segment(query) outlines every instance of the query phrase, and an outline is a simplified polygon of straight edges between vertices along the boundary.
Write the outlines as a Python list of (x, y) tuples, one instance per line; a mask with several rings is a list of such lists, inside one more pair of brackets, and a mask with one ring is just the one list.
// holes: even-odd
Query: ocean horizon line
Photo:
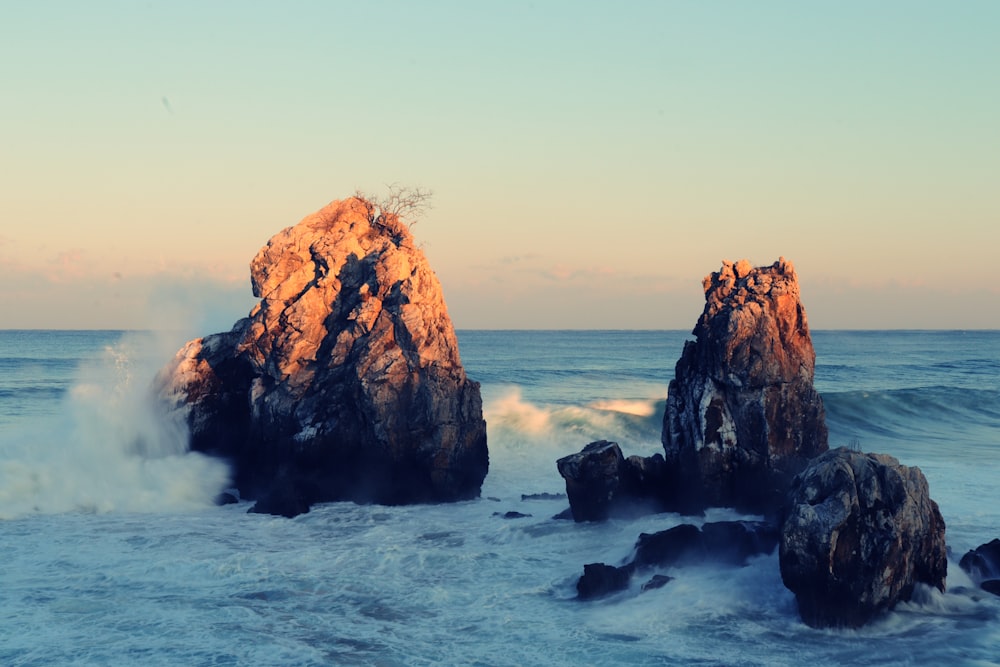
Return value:
[[(556, 333), (579, 332), (663, 332), (667, 333), (690, 332), (692, 328), (666, 327), (662, 328), (648, 327), (597, 327), (593, 328), (577, 327), (556, 328), (547, 327), (455, 327), (455, 332), (521, 332), (542, 333), (549, 332)], [(981, 333), (1000, 332), (1000, 328), (984, 327), (949, 327), (945, 328), (877, 327), (866, 328), (852, 327), (826, 327), (822, 328), (810, 328), (811, 333), (829, 332), (846, 333), (887, 332), (903, 333), (942, 332), (972, 332)], [(150, 333), (183, 331), (182, 329), (144, 328), (113, 328), (31, 327), (0, 327), (0, 332), (6, 333), (19, 332), (112, 333)], [(205, 333), (223, 333), (229, 330), (219, 330)]]

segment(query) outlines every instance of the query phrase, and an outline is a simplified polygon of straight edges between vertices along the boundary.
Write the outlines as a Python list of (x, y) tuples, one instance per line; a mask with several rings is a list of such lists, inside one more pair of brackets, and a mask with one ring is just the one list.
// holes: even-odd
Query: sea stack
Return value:
[(910, 598), (918, 582), (944, 591), (947, 568), (944, 521), (936, 503), (930, 497), (927, 481), (919, 468), (903, 466), (893, 457), (838, 448), (819, 456), (796, 478), (788, 496), (786, 515), (780, 530), (779, 559), (783, 583), (795, 594), (802, 620), (812, 627), (860, 627), (876, 615)]
[(669, 386), (662, 435), (670, 486), (678, 505), (688, 509), (711, 506), (732, 506), (741, 510), (771, 514), (777, 510), (794, 475), (803, 469), (810, 459), (827, 450), (827, 430), (822, 399), (813, 386), (815, 357), (795, 270), (783, 257), (770, 266), (755, 268), (747, 261), (723, 262), (722, 268), (703, 279), (706, 305), (693, 331), (696, 340), (686, 342)]
[(479, 384), (468, 379), (461, 364), (456, 337), (438, 281), (401, 217), (363, 196), (335, 202), (272, 237), (251, 262), (251, 283), (259, 304), (229, 332), (190, 341), (159, 377), (159, 393), (190, 428), (191, 449), (229, 459), (234, 467), (235, 482), (244, 498), (266, 495), (276, 480), (307, 503), (342, 500), (391, 504), (448, 501), (478, 497), (489, 463)]

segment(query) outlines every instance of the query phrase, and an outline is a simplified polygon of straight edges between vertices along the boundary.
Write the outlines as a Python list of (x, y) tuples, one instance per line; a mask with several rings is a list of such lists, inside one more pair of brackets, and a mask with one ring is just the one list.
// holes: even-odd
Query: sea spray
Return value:
[(126, 334), (116, 343), (107, 346), (97, 358), (82, 364), (56, 415), (44, 420), (28, 421), (6, 430), (0, 438), (0, 517), (11, 518), (28, 513), (136, 511), (172, 510), (210, 504), (214, 496), (227, 485), (229, 472), (225, 463), (187, 451), (187, 435), (182, 423), (168, 419), (157, 410), (150, 391), (152, 377), (164, 358), (165, 336), (153, 334)]
[[(245, 513), (250, 503), (160, 513), (32, 514), (0, 523), (0, 664), (15, 666), (64, 664), (251, 665), (277, 664), (301, 667), (325, 665), (713, 665), (997, 665), (1000, 639), (1000, 598), (972, 588), (951, 563), (948, 592), (927, 591), (865, 630), (811, 630), (799, 620), (792, 595), (781, 583), (776, 554), (752, 559), (744, 569), (707, 565), (666, 570), (675, 579), (661, 589), (641, 593), (642, 576), (623, 594), (585, 604), (575, 599), (575, 582), (587, 562), (620, 563), (629, 557), (639, 533), (660, 531), (682, 522), (716, 521), (743, 517), (713, 508), (702, 520), (668, 514), (584, 524), (550, 518), (569, 505), (564, 497), (521, 499), (521, 494), (563, 490), (554, 460), (597, 437), (617, 439), (627, 453), (650, 454), (660, 450), (658, 428), (666, 386), (686, 332), (459, 332), (463, 360), (472, 378), (483, 382), (492, 464), (482, 499), (451, 504), (390, 507), (329, 502), (293, 520)], [(921, 433), (948, 423), (936, 408), (915, 419), (903, 439), (888, 439), (852, 419), (852, 406), (832, 401), (839, 445), (856, 436), (864, 450), (889, 452), (923, 468), (948, 524), (948, 540), (956, 555), (997, 536), (1000, 514), (995, 484), (1000, 436), (996, 422), (953, 423), (951, 442), (923, 442)], [(923, 358), (950, 353), (954, 339), (969, 340), (969, 359), (1000, 358), (1000, 334), (820, 332), (817, 345), (819, 378), (829, 393), (970, 384), (963, 370), (927, 374)], [(606, 400), (652, 400), (654, 414), (647, 419), (599, 409)], [(979, 407), (997, 412), (996, 395), (976, 394)], [(41, 332), (39, 348), (63, 341), (63, 333)], [(523, 389), (503, 410), (494, 409), (494, 399), (512, 395), (512, 385)], [(634, 427), (643, 438), (623, 438), (618, 426)], [(616, 354), (613, 371), (591, 372)], [(510, 509), (532, 516), (508, 520), (501, 515)], [(109, 341), (86, 331), (97, 349)], [(10, 441), (8, 426), (0, 422), (0, 441)], [(904, 366), (918, 343), (921, 357)], [(976, 446), (975, 462), (961, 455)]]

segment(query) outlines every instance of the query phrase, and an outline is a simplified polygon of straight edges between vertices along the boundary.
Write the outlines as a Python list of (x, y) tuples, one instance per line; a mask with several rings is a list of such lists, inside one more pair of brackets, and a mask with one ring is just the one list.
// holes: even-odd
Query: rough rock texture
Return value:
[(787, 511), (781, 530), (779, 557), (782, 578), (786, 586), (795, 594), (803, 621), (813, 627), (858, 627), (869, 621), (876, 614), (910, 598), (916, 583), (923, 583), (944, 590), (947, 571), (945, 525), (936, 503), (930, 497), (926, 480), (919, 468), (902, 466), (895, 458), (877, 454), (867, 454), (840, 448), (818, 457), (798, 476), (789, 492)]
[(823, 402), (813, 385), (815, 354), (799, 292), (797, 277), (791, 263), (782, 258), (771, 266), (754, 268), (745, 259), (737, 263), (724, 262), (721, 270), (704, 278), (706, 305), (693, 333), (697, 339), (686, 342), (668, 390), (662, 437), (671, 486), (676, 489), (675, 502), (682, 506), (732, 506), (743, 510), (768, 513), (776, 509), (795, 474), (813, 457), (827, 450), (827, 432)]
[(661, 509), (662, 503), (653, 490), (662, 488), (663, 460), (658, 454), (647, 458), (632, 456), (626, 459), (617, 443), (603, 440), (590, 443), (579, 453), (560, 458), (557, 462), (558, 471), (565, 480), (572, 515), (575, 521), (601, 521), (613, 516), (628, 516)]
[(467, 379), (459, 358), (457, 342), (438, 281), (404, 225), (395, 215), (381, 215), (369, 202), (356, 197), (335, 202), (272, 237), (251, 262), (252, 288), (260, 303), (230, 331), (189, 342), (160, 377), (161, 396), (183, 414), (190, 428), (192, 449), (226, 457), (234, 463), (236, 483), (244, 497), (254, 498), (268, 489), (279, 471), (293, 479), (296, 490), (309, 502), (345, 499), (391, 503), (456, 500), (478, 496), (489, 463), (479, 385)]
[(1000, 539), (995, 539), (968, 552), (961, 558), (959, 565), (972, 579), (982, 589), (1000, 596)]

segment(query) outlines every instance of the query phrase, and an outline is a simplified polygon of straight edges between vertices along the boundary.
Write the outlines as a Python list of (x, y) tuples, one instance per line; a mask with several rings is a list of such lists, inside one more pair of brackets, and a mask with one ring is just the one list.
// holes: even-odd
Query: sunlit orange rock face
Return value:
[(669, 387), (662, 437), (667, 463), (679, 502), (695, 507), (731, 506), (746, 510), (768, 512), (776, 509), (792, 478), (810, 459), (828, 448), (823, 402), (813, 386), (815, 355), (793, 265), (783, 258), (770, 266), (755, 268), (747, 261), (725, 262), (720, 270), (704, 278), (706, 305), (693, 333), (697, 339), (686, 343)]
[(489, 465), (479, 385), (467, 378), (460, 361), (457, 342), (438, 281), (408, 230), (394, 215), (374, 219), (364, 199), (352, 198), (335, 202), (272, 237), (251, 262), (252, 287), (260, 303), (230, 331), (188, 343), (162, 377), (162, 393), (190, 424), (192, 449), (227, 457), (234, 462), (237, 485), (246, 496), (263, 492), (277, 475), (292, 480), (309, 502), (342, 499), (391, 503), (455, 500), (477, 496)]

